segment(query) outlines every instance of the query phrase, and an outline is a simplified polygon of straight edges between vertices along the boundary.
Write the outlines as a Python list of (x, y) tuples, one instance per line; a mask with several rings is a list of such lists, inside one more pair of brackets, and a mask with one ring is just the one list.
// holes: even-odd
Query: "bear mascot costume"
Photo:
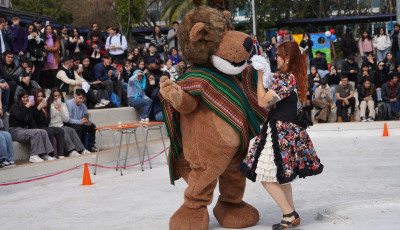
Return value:
[(233, 30), (230, 20), (230, 13), (206, 6), (198, 6), (187, 13), (178, 31), (178, 40), (185, 59), (191, 66), (176, 83), (165, 77), (161, 78), (160, 91), (162, 98), (163, 113), (171, 143), (169, 154), (169, 163), (171, 183), (182, 177), (188, 185), (184, 193), (184, 203), (171, 218), (169, 224), (170, 229), (188, 230), (198, 229), (204, 230), (209, 228), (209, 215), (207, 209), (207, 205), (211, 204), (214, 190), (218, 181), (220, 194), (213, 213), (220, 225), (226, 228), (241, 228), (253, 226), (259, 221), (259, 213), (255, 208), (242, 200), (247, 179), (238, 170), (240, 163), (246, 155), (250, 139), (259, 134), (260, 125), (265, 119), (269, 110), (258, 106), (256, 90), (258, 72), (246, 63), (253, 48), (253, 43), (251, 37), (244, 33)]

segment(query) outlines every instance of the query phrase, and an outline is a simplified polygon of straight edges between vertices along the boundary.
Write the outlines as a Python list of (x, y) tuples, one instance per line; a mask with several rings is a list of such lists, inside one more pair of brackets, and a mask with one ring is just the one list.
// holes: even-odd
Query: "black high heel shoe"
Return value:
[(282, 216), (285, 218), (294, 216), (296, 218), (291, 222), (282, 220), (280, 223), (276, 224), (275, 223), (272, 227), (273, 230), (285, 230), (293, 226), (297, 226), (300, 225), (301, 219), (296, 211), (291, 212), (293, 213), (285, 214)]

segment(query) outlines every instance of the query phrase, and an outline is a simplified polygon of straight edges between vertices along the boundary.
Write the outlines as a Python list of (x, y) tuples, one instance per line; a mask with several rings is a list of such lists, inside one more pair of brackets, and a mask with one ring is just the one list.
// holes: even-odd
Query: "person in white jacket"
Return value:
[(384, 28), (380, 27), (379, 30), (379, 32), (374, 38), (373, 44), (376, 49), (377, 55), (377, 61), (380, 62), (384, 60), (391, 47), (392, 42), (390, 36), (387, 35)]
[(86, 150), (79, 137), (75, 130), (72, 128), (64, 125), (64, 123), (68, 123), (69, 119), (69, 112), (63, 98), (61, 90), (57, 89), (58, 88), (53, 88), (51, 92), (50, 96), (48, 100), (48, 104), (50, 113), (50, 122), (49, 127), (58, 127), (64, 130), (65, 149), (69, 156), (79, 156), (81, 152), (81, 154), (90, 154), (90, 151)]

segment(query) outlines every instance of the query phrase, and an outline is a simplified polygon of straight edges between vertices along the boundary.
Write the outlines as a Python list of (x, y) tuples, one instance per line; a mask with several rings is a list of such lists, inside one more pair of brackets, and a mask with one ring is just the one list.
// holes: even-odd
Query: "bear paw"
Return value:
[(196, 209), (191, 209), (187, 207), (183, 204), (174, 214), (170, 219), (169, 225), (169, 229), (172, 230), (208, 230), (209, 226), (209, 217), (207, 209), (207, 207), (203, 207)]
[(257, 224), (259, 220), (259, 213), (257, 209), (243, 201), (240, 203), (231, 203), (218, 200), (217, 204), (213, 210), (214, 215), (221, 226), (225, 228), (244, 228), (253, 226)]

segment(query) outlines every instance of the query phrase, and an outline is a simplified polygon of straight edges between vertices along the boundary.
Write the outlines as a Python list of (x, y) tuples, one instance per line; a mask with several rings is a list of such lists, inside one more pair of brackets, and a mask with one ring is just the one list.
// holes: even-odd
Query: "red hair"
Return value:
[(288, 61), (287, 68), (285, 72), (288, 73), (292, 73), (295, 77), (297, 84), (298, 90), (300, 97), (302, 103), (306, 102), (307, 75), (306, 53), (304, 52), (302, 54), (297, 43), (295, 42), (286, 42), (278, 46), (277, 51), (278, 55), (286, 61), (284, 62)]

